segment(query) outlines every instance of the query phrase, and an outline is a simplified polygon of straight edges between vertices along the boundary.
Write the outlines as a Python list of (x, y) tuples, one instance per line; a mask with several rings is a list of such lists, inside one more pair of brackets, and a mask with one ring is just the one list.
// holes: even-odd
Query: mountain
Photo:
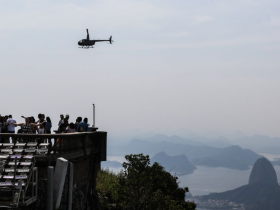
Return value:
[(118, 168), (122, 167), (122, 163), (115, 161), (105, 161), (101, 162), (101, 168), (109, 168), (113, 167), (114, 168)]
[(206, 132), (199, 135), (195, 133), (191, 132), (185, 132), (182, 130), (178, 130), (177, 129), (176, 134), (182, 136), (180, 137), (186, 138), (190, 140), (200, 142), (204, 144), (209, 143), (207, 142), (220, 141), (228, 142), (228, 138), (223, 136), (222, 135), (222, 134), (215, 132)]
[[(168, 155), (174, 155), (183, 154), (187, 156), (191, 161), (195, 165), (203, 165), (213, 167), (217, 167), (219, 166), (224, 167), (244, 170), (249, 168), (249, 166), (253, 165), (256, 160), (261, 157), (261, 156), (248, 149), (245, 150), (238, 146), (232, 146), (224, 148), (216, 148), (208, 146), (196, 146), (185, 144), (179, 144), (168, 142), (162, 142), (152, 143), (148, 141), (138, 140), (140, 139), (134, 139), (127, 144), (117, 147), (116, 145), (113, 149), (108, 148), (108, 154), (113, 155), (137, 154), (142, 153), (152, 156), (160, 152), (164, 151)], [(110, 153), (114, 151), (116, 153)]]
[(253, 151), (246, 149), (245, 150), (238, 146), (232, 146), (222, 149), (215, 154), (209, 157), (196, 158), (191, 161), (195, 165), (204, 165), (212, 167), (218, 167), (218, 166), (230, 168), (235, 169), (245, 170), (249, 169), (249, 166), (253, 164), (260, 156), (253, 152)]
[(162, 151), (169, 155), (173, 155), (184, 154), (189, 158), (191, 159), (204, 156), (211, 156), (217, 153), (220, 149), (207, 146), (194, 146), (186, 144), (180, 144), (169, 142), (161, 142), (153, 143), (146, 141), (137, 139), (133, 139), (127, 144), (114, 149), (115, 151), (118, 150), (118, 154), (109, 154), (112, 155), (124, 155), (128, 153), (131, 154), (143, 153), (152, 156)]
[(199, 139), (203, 141), (203, 143), (197, 140), (192, 140), (188, 138), (183, 138), (179, 136), (175, 135), (169, 136), (162, 134), (156, 134), (156, 135), (146, 138), (145, 140), (153, 143), (164, 142), (162, 141), (175, 143), (182, 144), (187, 144), (195, 146), (209, 146), (219, 148), (224, 148), (232, 145), (225, 141), (225, 138), (221, 137), (214, 139), (209, 139), (205, 140), (204, 136)]
[(226, 135), (227, 140), (228, 139), (232, 139), (231, 140), (243, 138), (247, 137), (247, 135), (243, 132), (239, 130), (237, 131), (236, 131), (233, 133)]
[(223, 140), (215, 140), (205, 143), (204, 144), (208, 146), (219, 148), (223, 148), (231, 146), (231, 144)]
[(275, 170), (270, 162), (265, 158), (261, 158), (256, 161), (253, 167), (252, 172), (251, 172), (248, 185), (243, 186), (233, 190), (228, 191), (221, 193), (213, 193), (209, 195), (203, 196), (202, 197), (203, 200), (209, 200), (207, 199), (216, 200), (229, 200), (233, 202), (240, 203), (244, 203), (246, 206), (246, 210), (273, 210), (280, 209), (280, 187), (277, 181), (277, 178)]
[(164, 142), (162, 141), (169, 142), (170, 142), (182, 144), (187, 144), (195, 146), (200, 146), (205, 145), (202, 143), (197, 141), (193, 141), (189, 139), (178, 137), (180, 136), (175, 135), (169, 136), (161, 134), (157, 134), (157, 135), (152, 136), (145, 139), (145, 140), (153, 143)]
[(251, 172), (249, 180), (249, 184), (259, 184), (264, 182), (264, 184), (278, 185), (276, 172), (271, 163), (265, 158), (261, 158), (257, 160)]
[(276, 154), (280, 154), (280, 147), (275, 147), (276, 146), (272, 147), (265, 147), (257, 149), (255, 149), (256, 152), (261, 153)]
[(151, 158), (151, 163), (157, 162), (164, 167), (166, 171), (176, 172), (177, 175), (182, 175), (189, 174), (193, 173), (196, 168), (189, 160), (185, 155), (168, 156), (166, 153), (162, 152), (160, 152)]
[[(280, 138), (271, 137), (263, 135), (258, 135), (248, 136), (244, 133), (241, 131), (237, 131), (231, 134), (226, 135), (224, 136), (221, 134), (217, 132), (210, 132), (204, 133), (200, 135), (193, 133), (189, 132), (185, 133), (182, 131), (178, 131), (178, 134), (187, 138), (192, 141), (197, 141), (209, 146), (223, 148), (221, 147), (226, 147), (232, 145), (238, 145), (244, 148), (250, 149), (256, 152), (261, 153), (280, 154)], [(215, 142), (218, 141), (223, 142), (224, 146), (218, 143), (219, 144), (210, 144), (210, 142)]]
[[(280, 142), (280, 138), (274, 138), (262, 135), (255, 135), (251, 136), (247, 136), (232, 140), (231, 140), (228, 142), (234, 145), (238, 145), (242, 147), (243, 148), (248, 148), (253, 150), (257, 152), (259, 152), (264, 149), (262, 148), (266, 148), (269, 146), (270, 148), (273, 147), (279, 148)], [(278, 150), (276, 154), (280, 154)]]
[(116, 134), (115, 135), (111, 134), (108, 137), (110, 141), (108, 141), (108, 146), (115, 146), (121, 143), (128, 143), (132, 139), (140, 139), (148, 141), (154, 143), (162, 142), (163, 141), (176, 143), (181, 144), (187, 144), (195, 146), (209, 146), (219, 148), (224, 148), (233, 145), (238, 145), (244, 148), (250, 149), (258, 153), (280, 154), (280, 138), (276, 138), (263, 135), (258, 135), (248, 136), (241, 131), (237, 131), (231, 134), (225, 135), (215, 132), (209, 132), (198, 135), (198, 134), (188, 131), (184, 130), (180, 130), (176, 131), (177, 135), (169, 136), (162, 134), (156, 134), (155, 136), (153, 132), (143, 133), (137, 130), (127, 131), (126, 135)]
[(273, 161), (270, 162), (274, 165), (276, 165), (280, 166), (280, 158), (278, 159), (277, 159)]
[(201, 134), (200, 135), (206, 138), (214, 138), (212, 139), (217, 138), (218, 138), (222, 136), (223, 135), (219, 132), (215, 131), (207, 131)]

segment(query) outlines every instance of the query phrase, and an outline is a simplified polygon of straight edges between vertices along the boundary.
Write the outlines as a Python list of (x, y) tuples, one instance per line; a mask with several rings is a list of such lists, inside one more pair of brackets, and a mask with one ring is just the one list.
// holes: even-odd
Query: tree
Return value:
[[(111, 186), (106, 188), (108, 190), (105, 194), (105, 188), (101, 188), (102, 184), (100, 181), (102, 180), (100, 176), (98, 176), (97, 190), (99, 192), (102, 209), (116, 209), (139, 210), (147, 209), (148, 210), (164, 209), (173, 210), (192, 210), (196, 208), (195, 202), (185, 202), (185, 193), (188, 192), (188, 188), (179, 188), (177, 180), (178, 178), (165, 171), (163, 167), (156, 163), (150, 166), (150, 161), (149, 156), (145, 156), (141, 153), (136, 155), (126, 155), (125, 157), (127, 161), (123, 163), (123, 170), (118, 174), (116, 174), (114, 179), (108, 179), (112, 181), (106, 182)], [(107, 177), (111, 177), (110, 176), (107, 170)], [(102, 170), (99, 175), (105, 172)]]

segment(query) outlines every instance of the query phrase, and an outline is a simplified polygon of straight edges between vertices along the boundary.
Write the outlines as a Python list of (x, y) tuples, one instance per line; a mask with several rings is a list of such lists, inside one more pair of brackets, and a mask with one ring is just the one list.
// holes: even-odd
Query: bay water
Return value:
[[(191, 174), (186, 175), (178, 176), (179, 185), (182, 187), (189, 187), (190, 193), (193, 195), (206, 195), (213, 192), (222, 192), (234, 189), (244, 185), (248, 184), (249, 178), (252, 168), (245, 170), (240, 170), (232, 169), (221, 167), (215, 167), (197, 166), (197, 169)], [(113, 161), (117, 161), (122, 163), (125, 162), (125, 158), (122, 156), (108, 156), (106, 160)], [(274, 155), (272, 156), (264, 154), (260, 154), (271, 160), (275, 158), (280, 158), (280, 155)], [(274, 166), (277, 174), (278, 180), (280, 183), (280, 166)], [(121, 168), (110, 168), (110, 170), (117, 172), (121, 170)]]

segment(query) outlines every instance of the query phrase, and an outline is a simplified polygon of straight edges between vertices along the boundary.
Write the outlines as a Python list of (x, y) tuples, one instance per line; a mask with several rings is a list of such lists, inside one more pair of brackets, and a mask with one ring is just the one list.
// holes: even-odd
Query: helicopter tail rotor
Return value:
[(114, 41), (112, 40), (112, 36), (110, 36), (109, 41), (111, 45)]

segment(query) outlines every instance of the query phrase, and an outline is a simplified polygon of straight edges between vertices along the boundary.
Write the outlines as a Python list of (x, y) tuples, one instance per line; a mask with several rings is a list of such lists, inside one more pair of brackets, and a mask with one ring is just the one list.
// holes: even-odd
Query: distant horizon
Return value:
[[(265, 133), (260, 133), (262, 132), (257, 133), (247, 132), (242, 130), (238, 130), (225, 132), (217, 130), (210, 130), (198, 131), (194, 131), (188, 128), (184, 129), (183, 128), (171, 131), (167, 130), (149, 129), (150, 130), (141, 130), (141, 128), (136, 128), (117, 130), (113, 128), (111, 130), (105, 129), (101, 126), (98, 125), (98, 117), (95, 121), (95, 126), (102, 130), (113, 133), (115, 135), (123, 135), (127, 136), (132, 135), (146, 135), (150, 133), (150, 137), (157, 134), (163, 134), (168, 136), (177, 135), (184, 138), (184, 135), (188, 135), (195, 134), (207, 138), (216, 138), (220, 136), (225, 138), (236, 133), (242, 133), (247, 136), (251, 137), (255, 135), (266, 136), (272, 138), (280, 138), (280, 135), (272, 135)], [(0, 112), (1, 116), (12, 114), (13, 118), (19, 123), (24, 122), (24, 119), (20, 116), (33, 116), (37, 121), (37, 114), (41, 113), (45, 114), (45, 117), (50, 116), (51, 120), (53, 124), (52, 130), (57, 130), (58, 126), (58, 123), (60, 119), (60, 114), (64, 115), (69, 114), (70, 118), (69, 122), (75, 122), (76, 118), (80, 116), (84, 119), (85, 117), (88, 118), (88, 124), (93, 125), (93, 114), (92, 110), (92, 106), (87, 106), (89, 114), (85, 114), (85, 110), (82, 111), (83, 115), (75, 115), (68, 112), (61, 112), (55, 111), (52, 113), (58, 113), (54, 116), (53, 114), (49, 115), (43, 112), (34, 113), (30, 111), (24, 111), (21, 113), (29, 113), (29, 115), (19, 114), (15, 115), (11, 113)], [(98, 116), (98, 112), (96, 112), (95, 115)], [(17, 110), (16, 113), (20, 113)], [(100, 107), (97, 107), (97, 111), (98, 109)]]
[(200, 137), (211, 138), (225, 137), (226, 138), (229, 136), (240, 132), (244, 134), (244, 136), (251, 137), (256, 136), (254, 135), (261, 136), (266, 136), (270, 138), (280, 138), (280, 136), (274, 136), (266, 134), (254, 133), (247, 133), (240, 130), (237, 130), (233, 132), (222, 132), (210, 130), (211, 131), (200, 132), (190, 131), (189, 129), (185, 129), (186, 133), (185, 134), (181, 134), (179, 133), (185, 130), (181, 128), (180, 132), (176, 131), (164, 132), (166, 131), (158, 131), (158, 132), (151, 130), (146, 131), (138, 129), (135, 128), (135, 129), (124, 130), (116, 131), (111, 132), (114, 134), (121, 135), (125, 135), (130, 136), (137, 135), (144, 136), (142, 135), (149, 137), (160, 134), (165, 135), (170, 137), (171, 136), (176, 135), (180, 137), (183, 137), (194, 134), (200, 136)]
[[(143, 136), (150, 134), (152, 136), (158, 134), (163, 134), (169, 136), (175, 135), (183, 137), (194, 134), (201, 136), (199, 137), (211, 138), (226, 137), (231, 136), (237, 133), (242, 133), (246, 136), (251, 137), (255, 135), (266, 136), (272, 138), (280, 138), (280, 135), (272, 135), (265, 133), (260, 133), (262, 132), (257, 133), (247, 132), (242, 130), (228, 131), (228, 132), (216, 130), (193, 131), (187, 128), (186, 129), (168, 130), (162, 129), (164, 130), (153, 129), (145, 130), (141, 130), (141, 128), (136, 128), (117, 130), (113, 128), (111, 129), (106, 129), (106, 123), (104, 127), (103, 126), (99, 126), (98, 121), (99, 121), (98, 116), (95, 120), (95, 127), (97, 127), (101, 130), (106, 131), (116, 136), (132, 136), (136, 135)], [(45, 114), (45, 117), (50, 116), (51, 120), (53, 124), (52, 130), (58, 130), (58, 123), (60, 119), (60, 114), (64, 115), (69, 114), (70, 118), (69, 122), (75, 122), (76, 118), (80, 116), (84, 119), (86, 116), (88, 119), (88, 124), (93, 125), (93, 117), (92, 106), (88, 105), (87, 107), (90, 114), (84, 114), (87, 112), (83, 109), (82, 115), (75, 115), (70, 112), (61, 112), (55, 111), (52, 113), (58, 113), (54, 116), (53, 114), (49, 115), (43, 112), (34, 113), (30, 111), (24, 111), (21, 113), (30, 113), (24, 116), (33, 116), (37, 121), (37, 114), (41, 113)], [(19, 114), (15, 115), (11, 113), (7, 114), (3, 112), (0, 112), (1, 116), (12, 114), (13, 118), (19, 123), (24, 122), (24, 119), (20, 117), (25, 115), (23, 114)], [(98, 111), (94, 115), (99, 116)], [(97, 111), (98, 109), (100, 107), (97, 107)], [(19, 113), (18, 111), (15, 113)]]

